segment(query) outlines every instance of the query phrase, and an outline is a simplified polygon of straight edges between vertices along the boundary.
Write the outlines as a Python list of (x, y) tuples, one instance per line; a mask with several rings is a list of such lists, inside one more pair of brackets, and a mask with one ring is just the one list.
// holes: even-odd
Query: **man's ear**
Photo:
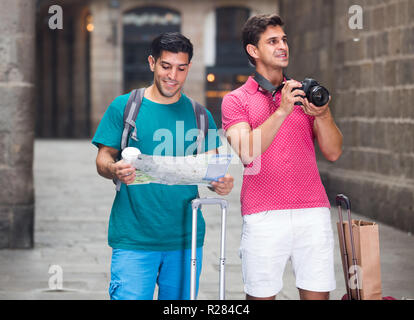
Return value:
[(155, 62), (156, 62), (153, 56), (151, 55), (148, 56), (148, 61), (151, 71), (154, 72), (155, 66)]
[(246, 49), (246, 50), (250, 56), (256, 59), (259, 58), (257, 51), (257, 47), (251, 44), (247, 44)]

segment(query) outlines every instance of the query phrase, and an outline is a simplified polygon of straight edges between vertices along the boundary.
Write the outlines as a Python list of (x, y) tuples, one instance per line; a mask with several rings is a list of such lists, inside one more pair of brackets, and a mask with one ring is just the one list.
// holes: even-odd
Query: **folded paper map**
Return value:
[(232, 155), (228, 154), (203, 154), (195, 156), (178, 157), (160, 156), (155, 156), (139, 154), (137, 159), (131, 163), (136, 169), (136, 178), (134, 182), (128, 185), (146, 184), (149, 183), (157, 183), (171, 185), (208, 185), (213, 181), (217, 181), (226, 174), (230, 163)]

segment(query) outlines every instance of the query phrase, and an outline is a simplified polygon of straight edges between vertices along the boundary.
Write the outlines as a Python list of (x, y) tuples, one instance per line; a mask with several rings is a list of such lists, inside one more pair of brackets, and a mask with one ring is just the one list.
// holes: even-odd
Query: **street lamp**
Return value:
[(118, 0), (109, 0), (108, 5), (109, 20), (112, 28), (112, 34), (110, 40), (115, 47), (117, 44), (117, 28), (119, 13), (120, 4)]
[(90, 15), (87, 15), (86, 20), (86, 28), (88, 32), (92, 32), (94, 29), (93, 19), (92, 15), (88, 14)]

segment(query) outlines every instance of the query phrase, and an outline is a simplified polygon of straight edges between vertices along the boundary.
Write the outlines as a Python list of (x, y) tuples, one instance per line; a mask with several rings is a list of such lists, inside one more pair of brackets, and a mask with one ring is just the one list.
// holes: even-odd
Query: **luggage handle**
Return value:
[(342, 194), (338, 194), (336, 197), (336, 204), (338, 207), (341, 206), (341, 203), (344, 202), (347, 210), (351, 210), (351, 205), (350, 201), (348, 197)]
[[(346, 249), (346, 245), (344, 232), (343, 225), (342, 208), (341, 204), (344, 202), (347, 210), (348, 222), (348, 226), (350, 234), (351, 239), (351, 250), (353, 266), (357, 267), (357, 261), (355, 251), (354, 239), (353, 234), (352, 228), (351, 209), (351, 205), (350, 201), (348, 197), (342, 194), (338, 194), (336, 197), (336, 205), (338, 206), (339, 220), (341, 228), (339, 228), (342, 245), (345, 267), (344, 273), (347, 293), (349, 301), (352, 297), (351, 290), (349, 286), (349, 273), (348, 254)], [(356, 288), (357, 300), (361, 300), (360, 291), (359, 293), (360, 284), (358, 276), (358, 271), (356, 271)]]
[(192, 201), (192, 207), (194, 210), (194, 206), (196, 208), (200, 207), (200, 209), (203, 204), (209, 205), (210, 204), (220, 204), (222, 208), (227, 208), (228, 205), (227, 200), (226, 200), (219, 198), (214, 198), (209, 197), (205, 198), (197, 198), (193, 200)]
[(226, 217), (228, 206), (228, 201), (223, 199), (217, 198), (209, 198), (197, 198), (192, 201), (192, 232), (191, 255), (191, 266), (190, 299), (195, 301), (196, 297), (196, 265), (197, 259), (196, 255), (197, 237), (197, 216), (198, 208), (201, 208), (203, 204), (205, 205), (220, 204), (222, 211), (221, 234), (220, 264), (219, 285), (219, 300), (225, 300), (225, 253), (226, 231)]

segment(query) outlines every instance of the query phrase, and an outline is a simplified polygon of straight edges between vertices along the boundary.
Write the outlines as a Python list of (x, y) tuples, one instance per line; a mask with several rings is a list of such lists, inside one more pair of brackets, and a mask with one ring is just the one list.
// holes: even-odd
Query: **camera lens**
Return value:
[(323, 106), (328, 103), (329, 99), (329, 94), (328, 90), (321, 86), (316, 86), (312, 88), (310, 94), (310, 102), (319, 107), (322, 106)]

